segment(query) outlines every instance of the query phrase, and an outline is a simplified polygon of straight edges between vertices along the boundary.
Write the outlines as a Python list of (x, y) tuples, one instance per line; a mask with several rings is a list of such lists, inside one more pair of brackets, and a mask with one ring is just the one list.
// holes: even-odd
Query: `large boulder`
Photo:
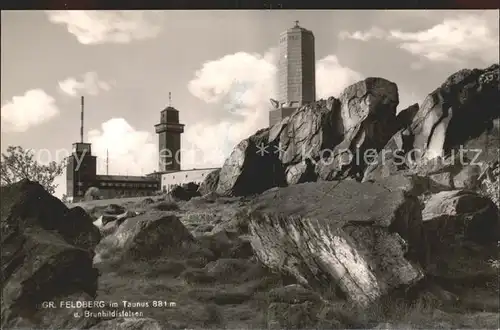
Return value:
[(170, 192), (169, 195), (175, 200), (189, 201), (191, 198), (200, 196), (200, 193), (198, 191), (199, 186), (195, 183), (191, 182), (183, 185), (178, 185), (173, 188)]
[(107, 260), (134, 259), (150, 259), (166, 254), (178, 256), (199, 255), (207, 257), (211, 257), (211, 255), (201, 247), (189, 231), (181, 222), (177, 216), (168, 212), (151, 211), (151, 212), (132, 218), (127, 219), (111, 234), (105, 237), (96, 248), (96, 252), (95, 263)]
[(267, 189), (284, 183), (284, 172), (282, 166), (276, 153), (277, 147), (277, 142), (270, 142), (269, 135), (270, 129), (261, 129), (253, 135), (239, 143), (225, 161), (219, 173), (219, 180), (216, 191), (217, 194), (223, 196), (233, 195), (237, 196), (248, 195), (259, 193)]
[(397, 176), (378, 183), (360, 183), (353, 181), (305, 183), (268, 191), (257, 198), (251, 217), (250, 227), (252, 238), (251, 243), (258, 258), (271, 269), (292, 275), (303, 285), (322, 293), (333, 292), (332, 288), (337, 288), (351, 301), (360, 305), (368, 305), (396, 287), (412, 285), (424, 276), (417, 262), (421, 256), (415, 249), (421, 241), (421, 204), (416, 196), (420, 193), (411, 177)]
[[(306, 107), (294, 113), (284, 126), (279, 137), (282, 163), (285, 165), (287, 173), (293, 171), (294, 175), (287, 175), (287, 184), (293, 184), (310, 181), (314, 181), (318, 178), (325, 180), (331, 180), (338, 179), (343, 176), (356, 176), (366, 165), (364, 154), (368, 149), (380, 150), (396, 130), (395, 121), (398, 102), (398, 90), (396, 84), (382, 78), (375, 78), (371, 77), (349, 86), (329, 108), (321, 108), (320, 102), (312, 107)], [(315, 175), (306, 174), (311, 171), (311, 166), (305, 166), (305, 158), (310, 160)], [(296, 175), (297, 171), (301, 176)]]
[[(81, 328), (88, 325), (91, 320), (74, 318), (73, 314), (75, 310), (71, 308), (60, 308), (60, 301), (92, 300), (96, 295), (98, 271), (92, 266), (93, 250), (101, 237), (98, 229), (92, 223), (92, 219), (79, 207), (69, 209), (57, 198), (48, 193), (40, 184), (26, 180), (23, 180), (15, 184), (1, 188), (1, 236), (2, 316), (2, 328)], [(42, 302), (54, 302), (54, 308), (48, 308)]]
[(417, 159), (423, 157), (427, 159), (431, 159), (439, 155), (446, 155), (455, 150), (476, 148), (491, 151), (489, 156), (484, 151), (479, 159), (498, 159), (498, 126), (495, 130), (494, 120), (500, 118), (499, 106), (500, 102), (499, 65), (495, 64), (483, 70), (477, 69), (463, 69), (450, 76), (442, 85), (430, 94), (424, 101), (413, 121), (410, 129), (414, 137), (413, 147), (420, 152), (415, 155)]
[(216, 191), (219, 179), (220, 169), (215, 169), (207, 175), (203, 181), (200, 185), (198, 189), (198, 192), (203, 196)]
[(427, 273), (435, 277), (441, 277), (450, 280), (460, 280), (488, 275), (494, 279), (497, 275), (497, 270), (490, 265), (488, 260), (498, 258), (498, 253), (496, 249), (497, 242), (500, 241), (500, 220), (498, 208), (490, 199), (473, 192), (464, 190), (455, 190), (453, 191), (445, 191), (429, 196), (425, 202), (425, 207), (422, 213), (423, 231), (425, 239), (426, 259), (423, 263)]

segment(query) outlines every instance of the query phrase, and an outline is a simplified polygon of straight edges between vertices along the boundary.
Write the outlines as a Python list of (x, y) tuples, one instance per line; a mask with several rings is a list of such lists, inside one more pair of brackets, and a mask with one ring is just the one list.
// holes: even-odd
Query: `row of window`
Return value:
[[(185, 178), (188, 178), (188, 174), (187, 175), (186, 173)], [(172, 179), (175, 179), (175, 175), (174, 176), (173, 174)], [(201, 176), (204, 176), (204, 173), (202, 173)]]
[(152, 183), (129, 183), (101, 182), (101, 186), (106, 187), (117, 187), (136, 188), (153, 188), (158, 187), (158, 184)]
[(287, 39), (290, 40), (299, 40), (300, 38), (300, 36), (298, 35), (287, 35), (289, 36), (284, 36), (280, 38), (280, 42), (283, 42), (287, 40)]

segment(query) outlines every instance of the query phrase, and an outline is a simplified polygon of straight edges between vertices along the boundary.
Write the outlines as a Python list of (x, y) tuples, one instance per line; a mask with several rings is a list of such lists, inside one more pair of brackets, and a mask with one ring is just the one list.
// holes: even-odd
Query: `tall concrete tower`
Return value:
[(299, 26), (298, 21), (295, 21), (295, 26), (280, 34), (279, 49), (278, 76), (278, 101), (271, 100), (276, 109), (270, 111), (269, 116), (269, 121), (270, 127), (293, 113), (298, 107), (315, 101), (315, 45), (314, 36), (312, 32)]
[(315, 43), (314, 36), (312, 32), (299, 26), (298, 21), (295, 21), (295, 26), (280, 34), (279, 51), (278, 78), (279, 88), (278, 102), (281, 104), (286, 103), (290, 103), (300, 105), (315, 101)]
[[(160, 123), (155, 125), (155, 130), (159, 137), (159, 171), (164, 172), (181, 171), (181, 135), (184, 131), (184, 124), (179, 124), (179, 111), (170, 105), (161, 112), (161, 116)], [(170, 98), (170, 92), (169, 94), (169, 100)]]

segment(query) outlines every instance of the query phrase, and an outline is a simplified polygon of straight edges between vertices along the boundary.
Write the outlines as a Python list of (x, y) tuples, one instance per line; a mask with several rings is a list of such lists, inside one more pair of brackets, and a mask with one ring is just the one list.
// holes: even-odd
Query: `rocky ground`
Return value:
[[(500, 239), (498, 138), (500, 117), (499, 102), (498, 65), (482, 70), (462, 70), (451, 76), (422, 103), (396, 114), (397, 85), (381, 78), (369, 78), (347, 88), (338, 100), (333, 98), (299, 109), (291, 117), (240, 142), (221, 169), (210, 174), (197, 191), (178, 187), (169, 195), (146, 198), (87, 202), (68, 207), (37, 184), (25, 180), (1, 189), (2, 302), (2, 329), (193, 329), (212, 328), (237, 329), (342, 329), (347, 328), (406, 329), (499, 329), (499, 264)], [(452, 151), (463, 145), (485, 150), (478, 164), (449, 163)], [(376, 163), (346, 162), (342, 154), (370, 148), (377, 150)], [(280, 154), (256, 156), (256, 148), (261, 142), (280, 147)], [(333, 148), (332, 163), (321, 162), (322, 148)], [(382, 150), (392, 150), (402, 155), (405, 162), (397, 165), (394, 156), (383, 155)], [(419, 148), (424, 153), (413, 159), (408, 148)], [(297, 151), (305, 145), (311, 149), (307, 157)], [(76, 305), (94, 300), (103, 304)]]
[[(166, 201), (154, 202), (148, 205), (126, 205), (127, 209), (146, 213), (137, 217), (134, 221), (147, 221), (175, 214), (200, 244), (202, 251), (198, 251), (198, 246), (178, 255), (170, 248), (161, 256), (153, 259), (143, 256), (132, 262), (113, 260), (114, 255), (101, 258), (98, 253), (108, 253), (112, 240), (104, 239), (101, 243), (103, 250), (97, 249), (97, 256), (101, 261), (98, 266), (102, 273), (99, 282), (98, 297), (107, 300), (116, 300), (125, 297), (132, 301), (145, 301), (153, 298), (176, 302), (176, 307), (154, 309), (142, 308), (145, 316), (155, 319), (165, 328), (226, 328), (230, 329), (279, 328), (295, 329), (314, 328), (334, 329), (349, 328), (466, 328), (498, 328), (499, 291), (497, 271), (493, 265), (486, 264), (481, 267), (489, 273), (482, 277), (476, 274), (469, 277), (470, 284), (458, 277), (453, 279), (437, 276), (424, 280), (407, 292), (394, 292), (365, 309), (345, 300), (343, 294), (335, 291), (331, 296), (327, 290), (340, 291), (331, 287), (312, 290), (303, 286), (292, 276), (273, 271), (261, 263), (253, 251), (250, 242), (251, 235), (248, 225), (252, 225), (250, 213), (256, 206), (255, 200), (235, 198), (196, 198), (188, 202), (177, 202), (178, 209), (155, 214), (151, 210), (174, 204)], [(482, 259), (486, 262), (498, 254), (496, 243), (490, 245), (492, 254)], [(365, 210), (361, 209), (352, 217), (361, 222)], [(342, 194), (348, 193), (346, 187), (339, 186)], [(289, 208), (281, 202), (277, 203), (283, 208)], [(297, 188), (309, 190), (299, 184)], [(389, 201), (379, 200), (373, 202), (382, 203)], [(394, 200), (392, 194), (385, 197)], [(390, 211), (383, 211), (384, 215), (389, 215)], [(296, 197), (306, 195), (293, 193)], [(160, 242), (169, 238), (158, 238)], [(263, 195), (264, 200), (272, 197)], [(294, 214), (300, 212), (292, 208)]]
[[(174, 201), (169, 197), (147, 198), (139, 202), (95, 206), (91, 205), (85, 209), (92, 219), (84, 220), (88, 225), (92, 221), (100, 229), (102, 238), (95, 248), (94, 265), (99, 275), (83, 276), (92, 266), (83, 255), (75, 261), (81, 281), (71, 281), (67, 267), (62, 275), (67, 281), (56, 280), (54, 273), (42, 273), (31, 270), (16, 270), (2, 292), (11, 298), (16, 288), (23, 287), (21, 298), (16, 296), (5, 317), (16, 315), (14, 325), (40, 324), (60, 328), (68, 325), (92, 329), (126, 328), (133, 325), (134, 329), (168, 329), (221, 328), (232, 329), (277, 328), (298, 329), (311, 328), (334, 329), (350, 328), (409, 329), (450, 328), (498, 329), (499, 311), (498, 269), (487, 261), (498, 256), (496, 241), (484, 247), (472, 244), (476, 251), (454, 256), (432, 250), (436, 257), (448, 257), (444, 270), (440, 261), (429, 261), (425, 276), (421, 278), (420, 268), (398, 254), (398, 245), (388, 245), (390, 231), (383, 235), (372, 223), (385, 219), (400, 221), (399, 211), (402, 205), (413, 218), (412, 212), (420, 212), (428, 223), (439, 222), (445, 212), (451, 217), (447, 221), (458, 221), (461, 216), (475, 217), (479, 223), (484, 219), (477, 211), (457, 215), (448, 207), (435, 209), (433, 199), (439, 198), (439, 205), (449, 202), (454, 205), (455, 193), (430, 197), (423, 211), (415, 206), (401, 191), (414, 189), (413, 184), (402, 177), (394, 177), (381, 185), (348, 181), (338, 184), (334, 182), (301, 184), (287, 188), (273, 189), (257, 197), (237, 198), (207, 196), (194, 198), (189, 201)], [(301, 253), (285, 234), (271, 231), (262, 225), (262, 214), (272, 223), (277, 204), (286, 212), (280, 213), (281, 221), (295, 221), (297, 216), (327, 219), (333, 215), (347, 215), (334, 227), (343, 227), (345, 232), (341, 236), (362, 239), (347, 246), (339, 244), (333, 253), (339, 255), (339, 262), (351, 271), (351, 276), (331, 277), (327, 267), (314, 274), (307, 273), (307, 266), (296, 264), (322, 260), (316, 254), (320, 248), (310, 247), (307, 253)], [(73, 310), (42, 310), (32, 314), (18, 312), (14, 305), (26, 309), (30, 304), (22, 295), (52, 301), (100, 300), (120, 303), (120, 309), (143, 313), (135, 318), (103, 318), (97, 314), (82, 321), (72, 317)], [(63, 285), (65, 293), (42, 292), (34, 286), (14, 280), (14, 275), (24, 274), (29, 282), (38, 274), (39, 282), (55, 287)], [(267, 239), (261, 236), (261, 243), (250, 244), (259, 232), (275, 234), (267, 242), (289, 244), (281, 246), (261, 245)], [(370, 270), (381, 289), (385, 278), (387, 293), (377, 298), (373, 285), (368, 283)], [(369, 258), (375, 262), (365, 269), (359, 259), (367, 255), (362, 252), (367, 246), (371, 247)], [(284, 261), (268, 262), (281, 252), (284, 258), (296, 256), (295, 264)], [(50, 264), (60, 268), (66, 263), (54, 252)], [(360, 296), (373, 298), (376, 303), (365, 306), (356, 303)], [(331, 284), (317, 288), (297, 279), (298, 272), (309, 279), (308, 283)], [(306, 228), (294, 227), (291, 223), (280, 228), (301, 231), (301, 237), (306, 237)], [(96, 287), (95, 293), (81, 293), (81, 283)], [(121, 307), (124, 300), (137, 304), (148, 302), (149, 306)], [(482, 197), (457, 194), (479, 205)], [(374, 233), (383, 244), (375, 244), (367, 241)], [(455, 234), (454, 226), (441, 226), (442, 230)], [(107, 307), (90, 309), (94, 313), (113, 310)], [(496, 209), (486, 202), (485, 216)], [(349, 285), (352, 281), (364, 290), (363, 294)], [(292, 196), (300, 196), (302, 207), (294, 200)], [(153, 307), (153, 301), (161, 302), (162, 307)], [(376, 253), (391, 257), (383, 261)], [(73, 207), (74, 212), (81, 214), (81, 207)], [(364, 231), (368, 223), (373, 233)], [(478, 249), (489, 250), (485, 256)], [(387, 207), (374, 209), (380, 203)], [(333, 201), (343, 205), (336, 208)], [(465, 244), (455, 238), (454, 243)], [(39, 244), (49, 238), (40, 238)], [(392, 226), (388, 222), (380, 227)]]

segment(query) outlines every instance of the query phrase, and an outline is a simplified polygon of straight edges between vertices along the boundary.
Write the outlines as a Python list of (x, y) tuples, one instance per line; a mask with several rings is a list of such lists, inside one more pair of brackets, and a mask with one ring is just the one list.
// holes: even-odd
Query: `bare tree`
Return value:
[(61, 175), (67, 160), (63, 160), (59, 163), (53, 161), (46, 165), (38, 163), (32, 150), (26, 150), (19, 146), (9, 146), (6, 152), (1, 154), (0, 171), (0, 183), (2, 186), (9, 185), (24, 179), (28, 179), (37, 182), (43, 186), (49, 193), (53, 194), (58, 185), (54, 183), (55, 178)]

